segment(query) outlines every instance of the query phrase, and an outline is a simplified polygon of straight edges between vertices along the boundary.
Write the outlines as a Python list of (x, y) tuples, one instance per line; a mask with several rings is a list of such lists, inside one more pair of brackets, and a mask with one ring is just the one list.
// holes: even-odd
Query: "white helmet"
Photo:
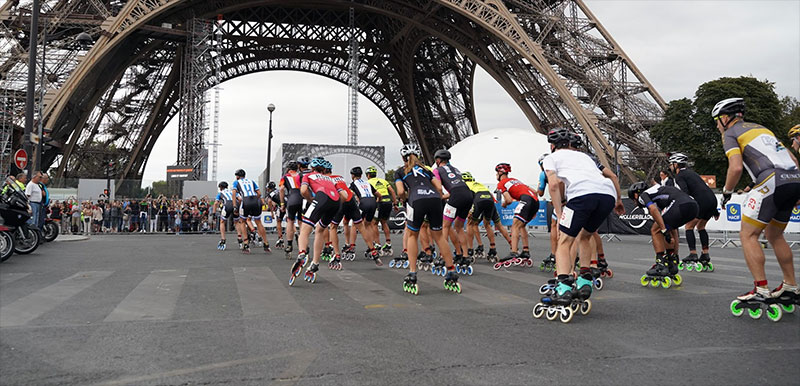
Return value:
[(400, 149), (400, 153), (402, 157), (406, 157), (412, 154), (416, 155), (418, 157), (420, 156), (421, 152), (418, 145), (411, 143), (413, 144), (406, 144)]
[(668, 161), (668, 163), (687, 164), (689, 160), (688, 156), (682, 153), (673, 153), (669, 156)]
[(539, 167), (540, 166), (542, 166), (544, 160), (549, 154), (547, 153), (542, 155), (541, 155), (538, 160)]
[(745, 113), (745, 103), (743, 98), (728, 98), (717, 103), (712, 110), (712, 118), (716, 118), (721, 115), (733, 115), (737, 113)]

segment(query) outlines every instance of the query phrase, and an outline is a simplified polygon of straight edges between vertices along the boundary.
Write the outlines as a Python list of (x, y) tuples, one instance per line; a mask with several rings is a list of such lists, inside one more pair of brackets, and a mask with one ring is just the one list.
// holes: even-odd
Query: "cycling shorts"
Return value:
[(561, 217), (559, 220), (559, 230), (572, 237), (577, 237), (582, 228), (590, 233), (595, 232), (606, 219), (613, 209), (616, 201), (616, 197), (605, 194), (599, 194), (595, 193), (577, 197), (568, 201), (562, 209)]
[(226, 201), (223, 206), (220, 213), (221, 219), (223, 221), (229, 221), (233, 219), (234, 215), (234, 209), (232, 201)]
[(371, 222), (375, 218), (376, 212), (378, 208), (378, 204), (374, 198), (362, 198), (359, 204), (359, 208), (363, 217), (363, 221)]
[(522, 194), (514, 211), (514, 218), (526, 224), (531, 221), (538, 211), (539, 205), (539, 201), (530, 196)]
[(431, 230), (436, 231), (441, 231), (443, 222), (442, 209), (442, 201), (438, 198), (424, 198), (415, 200), (414, 202), (407, 205), (406, 214), (406, 225), (408, 229), (417, 232), (419, 231), (424, 221), (428, 222)]
[(289, 205), (286, 208), (286, 215), (288, 220), (295, 221), (300, 216), (302, 208), (302, 202), (297, 204)]
[(775, 170), (777, 171), (758, 185), (754, 186), (749, 193), (742, 207), (743, 221), (762, 229), (771, 223), (784, 229), (788, 223), (797, 202), (800, 198), (800, 179), (797, 172)]
[(348, 220), (352, 220), (354, 224), (358, 224), (362, 222), (362, 214), (355, 200), (351, 199), (350, 201), (347, 201), (341, 204), (339, 209), (333, 219), (331, 224), (338, 225), (341, 223), (342, 219)]
[(240, 217), (245, 218), (259, 218), (262, 212), (262, 209), (259, 198), (256, 196), (243, 197)]
[(473, 203), (472, 195), (466, 188), (453, 191), (444, 206), (443, 213), (444, 219), (451, 222), (456, 219), (463, 221), (466, 220)]
[(480, 200), (474, 203), (473, 211), (471, 216), (471, 220), (475, 222), (486, 221), (484, 222), (492, 221), (493, 217), (496, 213), (496, 208), (493, 199), (483, 199), (485, 200)]
[(339, 207), (339, 201), (335, 201), (325, 194), (317, 194), (312, 202), (308, 206), (302, 218), (303, 222), (313, 227), (318, 224), (324, 227), (328, 226), (338, 211)]
[(701, 197), (695, 198), (699, 208), (698, 212), (697, 219), (706, 220), (706, 221), (717, 215), (719, 213), (717, 203), (716, 197), (712, 195), (709, 197)]
[(392, 203), (390, 202), (380, 202), (378, 205), (377, 220), (387, 220), (390, 218), (392, 210)]

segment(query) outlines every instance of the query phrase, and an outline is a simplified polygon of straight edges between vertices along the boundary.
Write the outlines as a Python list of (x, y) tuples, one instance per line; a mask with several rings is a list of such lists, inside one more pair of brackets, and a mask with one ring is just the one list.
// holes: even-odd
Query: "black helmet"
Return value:
[(572, 132), (570, 132), (571, 137), (570, 140), (570, 146), (577, 149), (583, 146), (583, 142), (582, 138), (579, 134)]
[(245, 171), (243, 169), (239, 169), (235, 172), (235, 176), (240, 177), (245, 177), (246, 175)]
[(304, 167), (308, 166), (311, 162), (311, 161), (310, 157), (306, 156), (298, 158), (297, 162), (302, 166)]
[(549, 131), (547, 137), (549, 142), (557, 147), (561, 147), (565, 146), (571, 142), (572, 138), (572, 133), (568, 130), (564, 128), (557, 128)]
[(221, 181), (220, 183), (219, 181), (218, 187), (221, 189), (227, 189), (228, 187), (228, 183), (225, 181)]
[(447, 161), (451, 159), (451, 154), (448, 150), (444, 149), (437, 150), (434, 156), (435, 159), (439, 159)]
[(287, 166), (287, 170), (291, 170), (296, 171), (299, 169), (299, 165), (297, 161), (290, 161)]
[(647, 189), (647, 186), (645, 182), (637, 182), (629, 186), (628, 191), (628, 197), (633, 200), (635, 200), (635, 194), (640, 194)]
[(355, 166), (357, 167), (353, 167), (350, 172), (351, 174), (357, 177), (361, 177), (363, 174), (362, 168), (359, 166)]
[(268, 189), (275, 189), (276, 187), (276, 186), (275, 182), (270, 181), (267, 186)]

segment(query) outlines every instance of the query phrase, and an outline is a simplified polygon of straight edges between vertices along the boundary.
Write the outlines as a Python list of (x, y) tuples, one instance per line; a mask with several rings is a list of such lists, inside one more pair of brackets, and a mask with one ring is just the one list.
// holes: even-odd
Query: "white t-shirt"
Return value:
[(564, 182), (567, 199), (571, 199), (590, 194), (605, 194), (617, 198), (616, 190), (611, 180), (603, 176), (596, 163), (586, 154), (578, 151), (567, 149), (561, 149), (554, 152), (544, 159), (543, 166), (546, 171), (554, 171), (559, 178)]
[(30, 202), (41, 203), (42, 199), (42, 191), (40, 187), (34, 182), (30, 181), (27, 185), (25, 190), (25, 194), (29, 197)]

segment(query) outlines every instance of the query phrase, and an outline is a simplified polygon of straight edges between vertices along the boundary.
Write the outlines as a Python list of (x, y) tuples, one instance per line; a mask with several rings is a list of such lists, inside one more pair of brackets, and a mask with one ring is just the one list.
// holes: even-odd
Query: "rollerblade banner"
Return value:
[[(500, 203), (496, 203), (496, 208), (501, 218), (501, 223), (505, 226), (511, 226), (514, 219), (514, 212), (518, 202), (514, 201), (506, 207), (504, 209)], [(539, 208), (535, 216), (527, 225), (530, 226), (548, 226), (547, 213), (548, 202), (543, 200), (539, 201)]]
[(625, 214), (618, 216), (612, 212), (608, 217), (605, 223), (600, 226), (599, 233), (628, 234), (642, 234), (649, 235), (653, 223), (653, 219), (645, 208), (637, 206), (634, 201), (624, 197), (622, 200), (625, 208)]

